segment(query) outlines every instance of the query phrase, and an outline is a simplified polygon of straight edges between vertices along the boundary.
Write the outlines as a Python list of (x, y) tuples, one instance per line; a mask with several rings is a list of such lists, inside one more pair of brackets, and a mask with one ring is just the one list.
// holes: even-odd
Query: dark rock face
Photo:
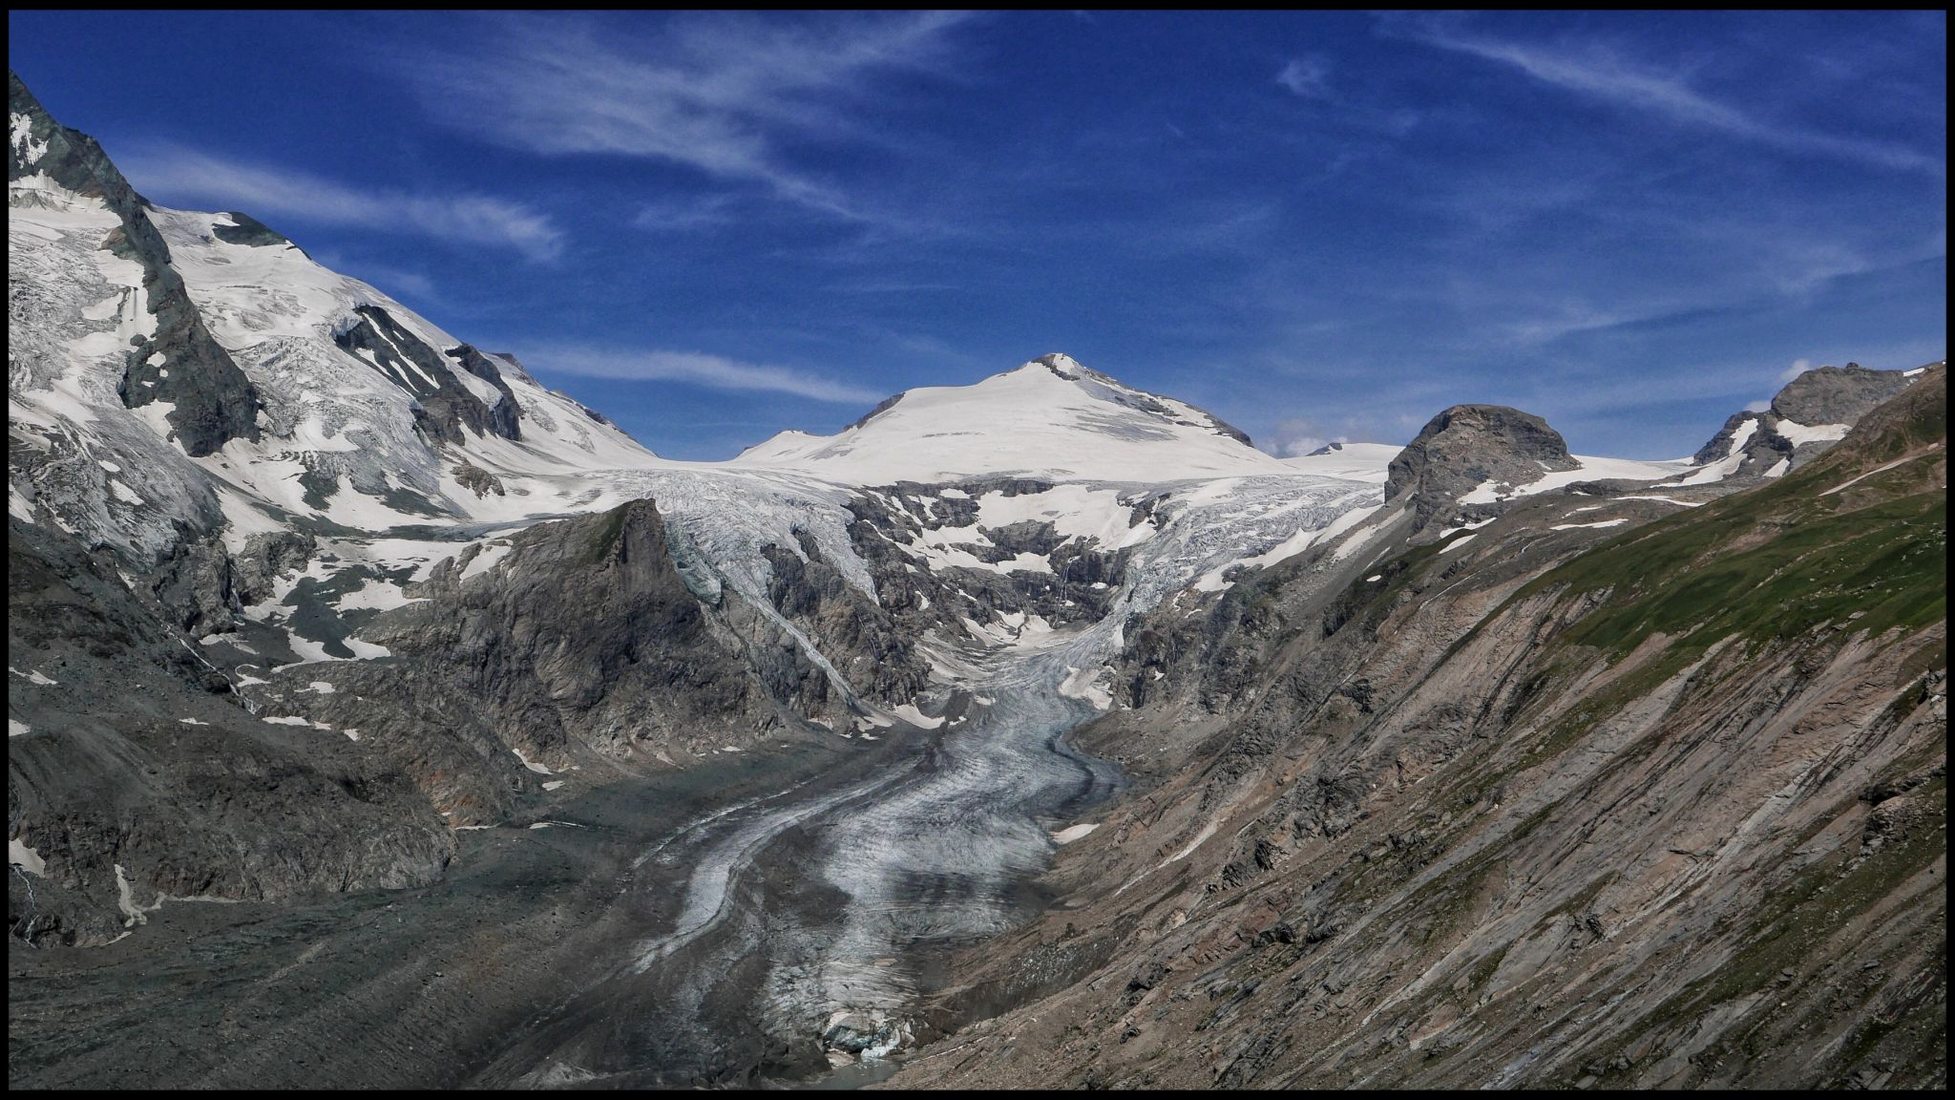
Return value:
[(237, 555), (228, 554), (218, 540), (186, 538), (175, 545), (161, 561), (153, 563), (149, 591), (156, 601), (160, 613), (193, 637), (235, 630), (245, 607), (269, 598), (276, 578), (304, 566), (317, 547), (313, 536), (290, 530), (253, 535)]
[(1711, 439), (1693, 455), (1692, 462), (1700, 466), (1722, 461), (1740, 452), (1743, 457), (1729, 477), (1748, 478), (1763, 476), (1767, 471), (1795, 469), (1834, 445), (1834, 440), (1808, 440), (1799, 443), (1786, 434), (1785, 421), (1806, 428), (1854, 423), (1909, 385), (1908, 372), (1868, 370), (1850, 362), (1845, 368), (1825, 366), (1804, 372), (1776, 393), (1767, 411), (1734, 413)]
[(1691, 460), (1694, 465), (1704, 465), (1721, 460), (1729, 454), (1733, 441), (1748, 421), (1758, 419), (1757, 413), (1741, 412), (1730, 415), (1718, 432), (1694, 453)]
[(10, 144), (10, 181), (43, 172), (67, 190), (99, 198), (123, 222), (103, 246), (142, 264), (148, 311), (155, 316), (156, 331), (128, 353), (119, 393), (126, 407), (137, 408), (159, 400), (173, 405), (167, 417), (177, 442), (192, 458), (213, 454), (232, 438), (257, 439), (261, 399), (249, 379), (210, 335), (170, 261), (169, 249), (147, 216), (148, 202), (133, 190), (94, 139), (54, 122), (15, 74), (10, 72), (10, 111), (29, 119), (29, 136), (34, 143), (45, 143), (45, 150), (30, 164), (23, 161), (22, 142)]
[(360, 320), (335, 335), (335, 343), (349, 352), (365, 352), (385, 377), (417, 398), (416, 425), (431, 443), (463, 443), (465, 427), (479, 435), (491, 433), (514, 439), (520, 436), (516, 401), (495, 367), (472, 348), (464, 344), (449, 353), (460, 367), (495, 384), (502, 393), (493, 410), (463, 384), (436, 351), (397, 323), (383, 307), (365, 305), (354, 308)]
[(217, 453), (231, 438), (258, 439), (257, 416), (263, 406), (255, 387), (208, 333), (173, 270), (154, 268), (148, 287), (152, 310), (157, 316), (158, 332), (128, 353), (124, 377), (117, 392), (131, 409), (161, 400), (174, 405), (167, 417), (177, 441), (192, 458)]
[(213, 226), (213, 233), (218, 239), (229, 243), (254, 247), (295, 246), (287, 238), (247, 215), (239, 212), (227, 212), (235, 224), (229, 226), (218, 224)]
[(9, 879), (9, 926), (15, 936), (33, 943), (100, 944), (118, 936), (164, 898), (275, 899), (311, 892), (417, 885), (438, 878), (454, 847), (451, 833), (405, 774), (333, 731), (267, 723), (243, 709), (225, 676), (207, 663), (155, 605), (120, 582), (111, 563), (61, 533), (9, 521), (9, 661), (34, 679), (12, 678), (8, 692), (33, 719), (27, 732), (9, 739), (9, 829), (45, 861), (41, 874), (16, 871)]
[[(1084, 624), (1103, 618), (1121, 581), (1129, 551), (1109, 552), (1097, 546), (1060, 538), (1050, 522), (1030, 521), (977, 530), (985, 542), (960, 548), (988, 564), (1009, 560), (1022, 552), (1049, 555), (1052, 572), (1000, 571), (941, 564), (927, 570), (918, 569), (912, 555), (927, 531), (975, 524), (978, 498), (995, 491), (1011, 496), (1049, 491), (1052, 484), (1032, 479), (990, 478), (965, 481), (955, 487), (963, 496), (939, 496), (935, 487), (905, 483), (890, 487), (887, 497), (901, 505), (895, 508), (874, 496), (858, 496), (847, 505), (856, 520), (849, 525), (850, 540), (869, 568), (882, 604), (907, 636), (918, 637), (933, 626), (953, 638), (966, 636), (963, 618), (987, 626), (1010, 614), (1035, 614), (1054, 625)], [(1141, 523), (1150, 513), (1137, 506), (1132, 522)]]
[(154, 607), (146, 604), (115, 575), (115, 564), (100, 553), (92, 553), (63, 533), (9, 518), (9, 648), (56, 651), (74, 650), (99, 659), (133, 658), (152, 665), (197, 691), (228, 691), (228, 682), (189, 652), (171, 643), (173, 632)]
[(1803, 449), (1809, 458), (1831, 444), (1824, 442), (1809, 442), (1802, 449), (1778, 430), (1783, 418), (1770, 411), (1761, 414), (1747, 411), (1732, 415), (1716, 435), (1692, 456), (1693, 464), (1703, 466), (1739, 456), (1739, 464), (1726, 476), (1738, 479), (1759, 478), (1772, 470), (1789, 468)]
[(1405, 495), (1411, 500), (1419, 527), (1487, 480), (1521, 486), (1538, 480), (1547, 472), (1577, 469), (1562, 437), (1540, 417), (1505, 406), (1459, 404), (1435, 416), (1391, 463), (1384, 493), (1387, 502)]
[(500, 391), (501, 399), (489, 408), (488, 429), (506, 439), (520, 439), (521, 408), (497, 366), (471, 345), (462, 344), (443, 353), (471, 374), (488, 382)]
[(861, 417), (849, 424), (844, 430), (852, 430), (863, 426), (880, 414), (896, 406), (903, 399), (904, 393), (898, 393), (882, 400)]
[(1903, 371), (1873, 371), (1850, 362), (1844, 367), (1824, 366), (1801, 373), (1775, 395), (1771, 403), (1771, 411), (1783, 418), (1803, 425), (1852, 424), (1907, 386), (1908, 380)]
[(247, 541), (242, 551), (233, 561), (234, 584), (239, 599), (243, 605), (254, 605), (271, 597), (276, 578), (304, 567), (316, 552), (317, 540), (311, 535), (295, 531), (280, 531), (253, 535)]
[(498, 496), (506, 495), (506, 490), (500, 478), (469, 463), (463, 462), (456, 467), (454, 474), (459, 484), (472, 491), (479, 497), (485, 496), (491, 493)]
[[(774, 701), (747, 665), (739, 642), (694, 597), (672, 560), (664, 526), (651, 500), (639, 500), (599, 515), (537, 525), (510, 536), (507, 549), (494, 547), (443, 562), (413, 593), (423, 601), (386, 614), (361, 634), (391, 649), (395, 660), (358, 674), (396, 679), (400, 693), (442, 702), (453, 713), (448, 726), (471, 731), (470, 741), (491, 747), (509, 743), (534, 758), (558, 752), (574, 741), (606, 754), (627, 756), (676, 744), (713, 744), (733, 730), (743, 738), (780, 722)], [(313, 712), (334, 716), (355, 706), (343, 691), (317, 703)], [(385, 717), (345, 714), (347, 724), (365, 724)], [(501, 551), (501, 560), (480, 568), (477, 557)]]
[(216, 539), (180, 542), (157, 568), (150, 589), (166, 613), (173, 616), (175, 625), (194, 637), (231, 630), (244, 605), (236, 589), (233, 563)]
[[(890, 610), (873, 602), (849, 584), (843, 574), (824, 560), (814, 538), (798, 531), (799, 554), (776, 547), (765, 548), (772, 572), (768, 595), (775, 608), (814, 639), (849, 684), (872, 699), (893, 703), (907, 702), (928, 686), (929, 669), (915, 649), (914, 635), (900, 625)], [(825, 676), (797, 670), (794, 683), (771, 677), (769, 686), (777, 698), (793, 698), (803, 713), (812, 713), (829, 699), (831, 687)]]

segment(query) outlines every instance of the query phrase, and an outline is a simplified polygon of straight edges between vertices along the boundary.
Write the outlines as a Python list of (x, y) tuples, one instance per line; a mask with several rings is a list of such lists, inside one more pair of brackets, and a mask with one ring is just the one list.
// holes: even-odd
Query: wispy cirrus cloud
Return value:
[(732, 201), (724, 195), (687, 199), (662, 199), (645, 203), (631, 220), (634, 227), (660, 233), (686, 233), (722, 227), (737, 220), (737, 212)]
[(130, 179), (144, 194), (179, 195), (202, 206), (232, 209), (265, 218), (289, 217), (328, 224), (400, 232), (453, 241), (512, 248), (537, 261), (554, 260), (563, 250), (563, 233), (548, 215), (509, 200), (474, 194), (432, 195), (346, 184), (301, 171), (266, 166), (196, 152), (173, 146), (155, 146), (118, 157)]
[(333, 270), (369, 282), (392, 296), (410, 295), (425, 303), (438, 303), (442, 301), (437, 284), (422, 272), (332, 250), (307, 249), (308, 254), (316, 261)]
[(1329, 99), (1328, 73), (1329, 63), (1320, 56), (1308, 55), (1290, 59), (1276, 76), (1276, 82), (1298, 97), (1309, 99)]
[(1290, 58), (1275, 76), (1275, 82), (1296, 97), (1330, 109), (1339, 122), (1357, 129), (1401, 138), (1411, 132), (1422, 120), (1422, 112), (1406, 107), (1389, 107), (1358, 101), (1332, 83), (1332, 61), (1320, 55), (1308, 54)]
[(951, 31), (971, 17), (946, 11), (785, 21), (726, 16), (677, 18), (665, 34), (617, 39), (587, 17), (530, 16), (507, 18), (479, 49), (415, 57), (406, 70), (426, 108), (443, 123), (498, 144), (541, 154), (606, 154), (645, 158), (689, 166), (721, 180), (763, 184), (780, 199), (849, 220), (878, 220), (840, 187), (800, 164), (791, 147), (831, 146), (863, 140), (868, 132), (850, 111), (888, 73), (934, 73), (946, 59)]
[(665, 350), (624, 349), (568, 345), (525, 350), (522, 357), (543, 369), (585, 377), (626, 381), (677, 381), (721, 390), (782, 393), (824, 402), (847, 403), (875, 402), (887, 394), (796, 368), (747, 363), (711, 354)]
[(1386, 32), (1442, 49), (1508, 66), (1544, 84), (1667, 119), (1671, 123), (1716, 131), (1781, 149), (1877, 165), (1891, 169), (1945, 173), (1944, 162), (1899, 143), (1842, 136), (1763, 118), (1738, 106), (1713, 98), (1694, 87), (1685, 75), (1649, 65), (1602, 42), (1563, 41), (1553, 45), (1516, 41), (1470, 30), (1454, 19), (1428, 18), (1392, 18), (1383, 24)]

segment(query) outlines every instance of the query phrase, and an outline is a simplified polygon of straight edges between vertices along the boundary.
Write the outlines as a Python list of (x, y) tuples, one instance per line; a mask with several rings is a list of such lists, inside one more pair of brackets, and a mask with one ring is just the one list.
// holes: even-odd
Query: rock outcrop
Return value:
[(115, 939), (165, 900), (285, 900), (317, 892), (417, 885), (439, 877), (453, 850), (453, 835), (406, 773), (364, 751), (338, 730), (246, 710), (224, 673), (211, 666), (154, 602), (127, 587), (103, 553), (91, 553), (62, 533), (9, 520), (9, 711), (32, 716), (9, 729), (9, 835), (34, 854), (32, 871), (16, 866), (9, 881), (9, 927), (15, 937), (33, 944), (92, 945)]
[(1745, 479), (1782, 475), (1817, 456), (1843, 437), (1848, 427), (1905, 388), (1921, 371), (1871, 371), (1851, 362), (1845, 367), (1823, 366), (1798, 375), (1775, 395), (1766, 410), (1736, 412), (1690, 459), (1695, 466), (1719, 467), (1723, 477)]
[(1415, 517), (1415, 530), (1422, 528), (1439, 512), (1456, 506), (1460, 498), (1487, 482), (1512, 487), (1537, 481), (1547, 472), (1579, 469), (1560, 434), (1539, 417), (1509, 407), (1490, 405), (1457, 405), (1435, 416), (1391, 463), (1384, 496), (1388, 503), (1403, 497), (1409, 501)]
[(133, 190), (93, 138), (55, 122), (20, 80), (10, 70), (10, 113), (28, 120), (25, 136), (10, 143), (10, 183), (38, 175), (78, 195), (97, 196), (122, 223), (101, 246), (142, 265), (144, 312), (153, 317), (153, 331), (137, 336), (135, 346), (125, 353), (126, 367), (119, 392), (126, 407), (135, 408), (162, 401), (170, 407), (165, 417), (186, 454), (195, 457), (213, 454), (232, 438), (256, 439), (262, 403), (256, 388), (211, 335), (170, 262), (169, 249), (149, 218), (149, 202)]
[(1909, 385), (1908, 372), (1871, 370), (1849, 362), (1845, 367), (1824, 366), (1803, 372), (1782, 388), (1772, 399), (1769, 409), (1782, 418), (1806, 425), (1833, 424), (1853, 424)]
[[(1137, 628), (1130, 655), (1155, 693), (1085, 731), (1084, 745), (1122, 760), (1138, 786), (1041, 884), (1060, 900), (1046, 920), (960, 958), (931, 1020), (954, 1033), (893, 1080), (899, 1086), (1354, 1087), (1938, 1087), (1944, 1082), (1946, 866), (1945, 373), (1939, 367), (1865, 418), (1845, 442), (1787, 477), (1695, 507), (1575, 498), (1525, 500), (1456, 551), (1409, 544), (1349, 579), (1313, 554), (1237, 584), (1197, 656), (1184, 656), (1165, 617)], [(997, 1019), (973, 1024), (968, 1006), (1021, 1004)], [(1601, 528), (1553, 522), (1574, 507)]]
[(520, 438), (519, 415), (514, 398), (494, 366), (467, 344), (447, 353), (461, 368), (498, 388), (499, 398), (493, 405), (484, 402), (441, 363), (437, 352), (399, 324), (383, 307), (367, 305), (355, 307), (356, 320), (335, 334), (335, 340), (344, 350), (365, 356), (388, 379), (417, 398), (416, 423), (432, 443), (464, 443), (464, 428), (479, 435), (490, 432), (511, 439)]

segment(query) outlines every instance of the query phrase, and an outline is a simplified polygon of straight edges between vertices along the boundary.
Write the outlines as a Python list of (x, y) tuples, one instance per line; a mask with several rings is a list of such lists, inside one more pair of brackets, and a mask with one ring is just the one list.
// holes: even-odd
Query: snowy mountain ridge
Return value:
[[(10, 96), (10, 514), (115, 550), (138, 575), (210, 537), (227, 557), (277, 578), (263, 591), (205, 593), (192, 621), (213, 638), (228, 634), (227, 617), (286, 632), (285, 645), (302, 662), (375, 654), (353, 635), (358, 622), (407, 603), (444, 560), (466, 564), (468, 580), (494, 570), (507, 535), (539, 520), (598, 512), (649, 496), (672, 528), (671, 549), (702, 599), (732, 590), (770, 618), (851, 697), (816, 638), (775, 610), (784, 562), (821, 563), (874, 606), (911, 609), (931, 622), (939, 643), (982, 648), (1031, 644), (1042, 629), (1084, 628), (1095, 616), (1142, 611), (1176, 591), (1220, 592), (1244, 569), (1271, 567), (1327, 540), (1367, 538), (1400, 447), (1356, 442), (1285, 460), (1254, 449), (1246, 435), (1194, 405), (1136, 388), (1055, 352), (969, 385), (920, 387), (897, 394), (833, 437), (786, 431), (724, 463), (663, 460), (572, 399), (544, 388), (512, 357), (478, 351), (370, 285), (326, 269), (290, 241), (244, 214), (165, 210), (138, 196), (92, 140), (55, 122), (15, 77)], [(1696, 465), (1571, 457), (1441, 493), (1462, 508), (1455, 526), (1515, 498), (1597, 479), (1717, 481), (1731, 462)], [(1855, 374), (1784, 410), (1838, 409), (1840, 385), (1873, 385)]]
[(793, 469), (845, 484), (937, 483), (993, 475), (1113, 482), (1168, 482), (1218, 476), (1277, 475), (1292, 472), (1282, 461), (1255, 449), (1244, 434), (1193, 405), (1131, 387), (1057, 352), (967, 386), (920, 387), (898, 395), (834, 437), (787, 431), (744, 451), (728, 464), (736, 467)]
[[(819, 567), (885, 613), (906, 608), (943, 656), (1036, 642), (1041, 629), (1082, 629), (1092, 614), (1148, 606), (1169, 590), (1269, 550), (1375, 496), (1376, 486), (1295, 470), (1249, 446), (1246, 436), (1206, 413), (1052, 354), (970, 386), (915, 389), (890, 400), (834, 441), (788, 435), (725, 464), (664, 461), (570, 398), (544, 389), (514, 358), (477, 350), (370, 285), (333, 272), (249, 215), (164, 209), (136, 194), (93, 140), (54, 121), (16, 78), (10, 94), (10, 516), (113, 552), (130, 587), (168, 602), (198, 650), (248, 684), (278, 667), (388, 657), (377, 618), (418, 603), (448, 569), (464, 584), (490, 583), (507, 567), (510, 535), (527, 525), (653, 499), (670, 528), (669, 550), (700, 600), (722, 608), (730, 591), (812, 663), (851, 712), (874, 711), (813, 622), (779, 611), (784, 575)], [(924, 584), (907, 606), (908, 577)]]
[[(523, 1024), (482, 1076), (438, 1049), (449, 1084), (728, 1084), (758, 1067), (854, 1066), (942, 1036), (924, 955), (1052, 918), (1049, 934), (990, 941), (942, 971), (984, 983), (947, 991), (1003, 1012), (1056, 978), (1082, 1008), (1063, 1027), (1108, 1035), (1082, 1054), (1077, 1043), (1051, 1056), (1043, 1082), (1108, 1084), (1075, 1064), (1129, 1058), (1152, 1074), (1165, 1018), (1194, 1077), (1224, 1083), (1366, 1083), (1258, 1076), (1285, 1052), (1255, 1037), (1324, 1007), (1296, 992), (1386, 991), (1349, 1041), (1375, 1054), (1379, 1034), (1427, 1036), (1473, 1001), (1493, 1013), (1526, 1010), (1501, 968), (1533, 968), (1584, 1005), (1598, 1002), (1551, 970), (1569, 949), (1676, 948), (1707, 976), (1736, 968), (1672, 935), (1641, 941), (1620, 917), (1707, 864), (1682, 838), (1778, 838), (1790, 869), (1817, 833), (1800, 822), (1756, 830), (1815, 761), (1812, 725), (1782, 704), (1815, 681), (1811, 647), (1779, 650), (1781, 676), (1752, 691), (1756, 652), (1702, 632), (1791, 618), (1780, 588), (1650, 625), (1701, 591), (1705, 545), (1733, 555), (1811, 549), (1812, 532), (1872, 549), (1804, 568), (1826, 613), (1873, 631), (1932, 603), (1946, 542), (1936, 514), (1861, 514), (1945, 484), (1945, 382), (1938, 372), (1821, 369), (1736, 418), (1691, 460), (1642, 462), (1578, 456), (1543, 418), (1504, 405), (1453, 405), (1402, 446), (1342, 443), (1283, 460), (1201, 408), (1129, 385), (1056, 352), (964, 386), (913, 389), (831, 436), (783, 433), (726, 463), (659, 458), (508, 356), (479, 350), (243, 214), (155, 207), (134, 192), (93, 140), (58, 125), (13, 81), (10, 241), (10, 930), (29, 946), (116, 944), (96, 973), (124, 966), (148, 989), (181, 944), (215, 980), (163, 1014), (183, 1034), (211, 1036), (228, 1081), (265, 1073), (229, 1025), (183, 1029), (176, 1010), (232, 1019), (244, 974), (304, 1013), (261, 1032), (289, 1072), (289, 1035), (322, 1035), (313, 1006), (350, 1007), (359, 1041), (399, 1020), (382, 979), (442, 1018), (458, 995)], [(1862, 845), (1850, 818), (1927, 778), (1917, 743), (1888, 720), (1841, 740), (1855, 760), (1811, 806), (1846, 808), (1842, 854)], [(287, 903), (351, 950), (277, 942), (285, 908), (253, 911), (242, 922), (251, 944), (211, 971), (211, 942), (139, 931), (151, 912), (190, 901)], [(106, 1024), (27, 998), (35, 1074), (108, 1052), (131, 1066), (122, 998)], [(1615, 843), (1569, 858), (1583, 815), (1537, 831), (1546, 848), (1516, 847), (1563, 798), (1579, 814), (1618, 814), (1649, 872), (1607, 905), (1591, 903), (1633, 861)], [(1867, 688), (1833, 679), (1844, 707), (1891, 715), (1892, 667), (1921, 668), (1835, 628), (1820, 637), (1874, 675)], [(1637, 754), (1620, 731), (1663, 721), (1715, 767)], [(1410, 1063), (1529, 1026), (1457, 1029)], [(418, 925), (433, 934), (383, 967), (369, 949)], [(379, 909), (332, 894), (416, 887)], [(1798, 735), (1754, 752), (1761, 719)], [(1709, 779), (1749, 782), (1758, 812)], [(1208, 1038), (1242, 1054), (1218, 1076)], [(1673, 705), (1702, 682), (1713, 711)], [(1905, 688), (1918, 713), (1940, 677)]]
[[(238, 218), (147, 207), (136, 213), (167, 250), (162, 260), (199, 322), (247, 378), (256, 410), (250, 433), (230, 435), (207, 449), (183, 443), (177, 377), (160, 349), (136, 363), (126, 349), (157, 336), (155, 278), (143, 265), (102, 246), (127, 234), (127, 218), (39, 172), (18, 162), (10, 188), (9, 251), (21, 289), (11, 308), (10, 421), (33, 428), (47, 448), (99, 455), (75, 465), (68, 493), (49, 479), (14, 479), (11, 507), (17, 514), (40, 497), (87, 537), (126, 547), (154, 544), (155, 515), (86, 471), (91, 461), (142, 469), (176, 504), (162, 517), (213, 520), (213, 506), (241, 531), (304, 517), (351, 527), (541, 512), (571, 504), (576, 494), (563, 484), (513, 485), (516, 494), (545, 496), (523, 508), (502, 507), (511, 487), (497, 482), (656, 462), (653, 455), (575, 402), (538, 385), (511, 359), (481, 355), (369, 285), (328, 271), (282, 238), (225, 239)], [(90, 512), (76, 496), (86, 487), (122, 506)], [(383, 350), (348, 342), (359, 331), (373, 332)], [(130, 413), (152, 430), (133, 431)], [(406, 368), (391, 372), (375, 355)], [(15, 133), (29, 119), (15, 112)]]

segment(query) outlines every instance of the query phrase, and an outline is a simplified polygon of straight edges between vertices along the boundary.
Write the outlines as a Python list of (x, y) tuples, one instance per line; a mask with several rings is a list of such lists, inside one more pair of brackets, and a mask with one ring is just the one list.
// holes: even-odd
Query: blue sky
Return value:
[(1946, 22), (1938, 13), (1530, 14), (332, 14), (11, 12), (11, 63), (58, 119), (97, 136), (139, 190), (166, 206), (243, 210), (287, 234), (325, 263), (378, 285), (466, 341), (518, 354), (544, 381), (603, 411), (663, 455), (723, 458), (786, 427), (833, 432), (897, 389), (969, 382), (1050, 351), (1211, 409), (1279, 454), (1335, 437), (1403, 443), (1440, 407), (1469, 400), (1512, 404), (1547, 417), (1580, 453), (1666, 458), (1691, 452), (1735, 409), (1767, 397), (1801, 364), (1907, 368), (1946, 355)]

